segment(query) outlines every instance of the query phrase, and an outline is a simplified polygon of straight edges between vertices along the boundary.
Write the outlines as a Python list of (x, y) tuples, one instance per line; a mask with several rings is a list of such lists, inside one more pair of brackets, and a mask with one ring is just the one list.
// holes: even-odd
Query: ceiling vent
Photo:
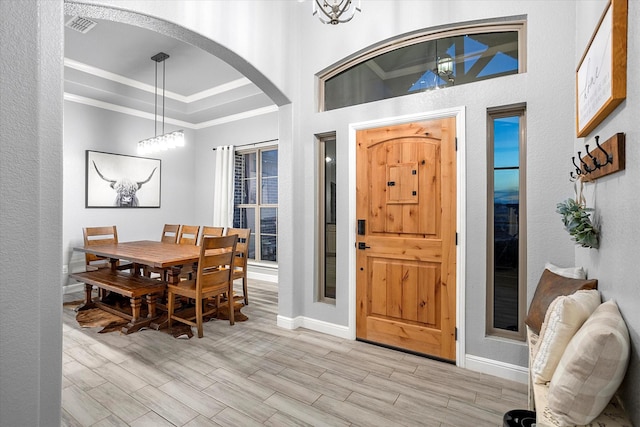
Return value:
[(83, 34), (88, 33), (91, 29), (97, 25), (98, 23), (82, 17), (76, 16), (67, 21), (65, 25), (70, 28)]

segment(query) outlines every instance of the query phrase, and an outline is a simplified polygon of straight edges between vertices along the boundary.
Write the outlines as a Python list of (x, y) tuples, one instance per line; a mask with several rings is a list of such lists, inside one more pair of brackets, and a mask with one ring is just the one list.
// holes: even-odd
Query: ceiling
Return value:
[[(97, 24), (84, 34), (65, 25), (65, 61), (64, 78), (65, 99), (151, 119), (155, 117), (156, 99), (159, 118), (162, 114), (162, 71), (165, 66), (165, 122), (188, 128), (199, 129), (213, 125), (276, 110), (276, 105), (266, 94), (234, 68), (215, 56), (199, 48), (154, 31), (123, 23), (91, 18)], [(150, 58), (162, 51), (170, 56), (163, 62), (157, 63)], [(158, 67), (158, 97), (155, 96), (156, 63)], [(65, 22), (71, 21), (73, 16), (65, 16)]]

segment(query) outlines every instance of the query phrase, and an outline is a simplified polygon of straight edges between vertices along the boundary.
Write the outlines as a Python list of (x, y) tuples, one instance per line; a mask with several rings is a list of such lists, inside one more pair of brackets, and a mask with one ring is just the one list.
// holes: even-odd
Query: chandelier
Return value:
[[(159, 151), (162, 151), (177, 147), (183, 147), (185, 143), (184, 138), (184, 131), (180, 130), (168, 133), (164, 132), (165, 116), (165, 65), (164, 61), (169, 58), (168, 54), (161, 52), (151, 57), (155, 64), (155, 97), (154, 101), (155, 106), (154, 117), (154, 137), (149, 138), (138, 142), (138, 153), (142, 155)], [(158, 136), (158, 63), (162, 62), (163, 67), (162, 72), (162, 133)]]
[(356, 11), (361, 11), (360, 4), (360, 0), (358, 0), (358, 4), (356, 7), (351, 0), (313, 0), (313, 15), (317, 16), (322, 23), (336, 25), (340, 23), (344, 23), (350, 21), (354, 16)]

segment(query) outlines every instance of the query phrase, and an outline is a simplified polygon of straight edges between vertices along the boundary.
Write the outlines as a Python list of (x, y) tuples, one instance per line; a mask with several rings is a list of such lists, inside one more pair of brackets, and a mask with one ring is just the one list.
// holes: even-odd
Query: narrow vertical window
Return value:
[(335, 135), (319, 138), (319, 157), (318, 178), (319, 207), (318, 218), (320, 239), (318, 247), (319, 259), (319, 297), (321, 301), (331, 302), (335, 301), (336, 295), (336, 171), (336, 144)]
[(524, 317), (526, 309), (525, 234), (525, 190), (524, 186), (525, 124), (525, 106), (491, 109), (488, 113), (488, 165), (490, 173), (488, 180), (489, 185), (488, 224), (488, 259), (487, 326), (488, 334), (517, 339), (524, 339)]
[(234, 199), (234, 228), (250, 228), (251, 234), (248, 258), (258, 261), (264, 261), (277, 262), (277, 219), (278, 197), (278, 151), (275, 147), (238, 151), (235, 158)]

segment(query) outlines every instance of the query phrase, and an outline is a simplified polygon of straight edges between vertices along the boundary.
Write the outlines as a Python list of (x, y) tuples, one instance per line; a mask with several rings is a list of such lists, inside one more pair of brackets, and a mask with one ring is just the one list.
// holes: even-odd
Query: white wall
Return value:
[(61, 412), (62, 330), (61, 325), (61, 237), (62, 211), (60, 202), (62, 177), (62, 59), (63, 15), (61, 2), (27, 0), (0, 2), (0, 147), (0, 266), (2, 273), (0, 283), (0, 426), (48, 426), (59, 423)]
[[(185, 128), (185, 147), (178, 148), (143, 156), (161, 160), (161, 208), (85, 208), (85, 151), (89, 150), (137, 156), (137, 142), (152, 135), (154, 121), (65, 100), (64, 107), (64, 129), (63, 244), (63, 264), (69, 264), (70, 272), (84, 267), (84, 254), (73, 251), (73, 247), (82, 245), (82, 227), (92, 226), (117, 225), (120, 240), (159, 239), (164, 223), (197, 224), (196, 205), (196, 148), (197, 144), (195, 131)], [(166, 132), (179, 129), (172, 125), (167, 125)]]
[[(627, 97), (604, 121), (585, 138), (575, 140), (574, 153), (580, 150), (584, 153), (584, 143), (590, 144), (591, 150), (595, 146), (594, 136), (599, 134), (601, 142), (619, 132), (626, 133), (626, 169), (585, 185), (585, 193), (588, 205), (596, 209), (595, 216), (601, 227), (600, 249), (575, 248), (575, 264), (586, 267), (590, 277), (596, 278), (604, 300), (615, 299), (628, 326), (632, 342), (630, 365), (623, 386), (623, 399), (635, 425), (640, 425), (640, 311), (640, 297), (638, 273), (638, 239), (640, 228), (637, 217), (640, 210), (640, 198), (637, 193), (640, 171), (637, 167), (640, 163), (638, 112), (640, 108), (640, 77), (637, 71), (640, 67), (640, 39), (637, 34), (640, 21), (640, 2), (632, 0), (628, 2)], [(576, 49), (574, 60), (577, 66), (608, 1), (598, 0), (576, 4)], [(568, 159), (565, 170), (572, 169)]]

